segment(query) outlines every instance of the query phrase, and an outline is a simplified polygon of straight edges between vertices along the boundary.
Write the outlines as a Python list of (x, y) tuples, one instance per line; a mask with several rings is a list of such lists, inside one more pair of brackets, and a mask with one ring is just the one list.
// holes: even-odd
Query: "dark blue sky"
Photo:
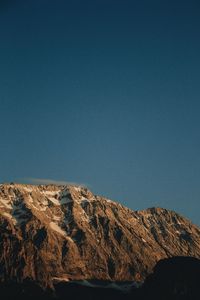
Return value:
[(89, 186), (94, 192), (117, 200), (134, 210), (154, 206), (159, 206), (176, 210), (199, 224), (200, 196), (200, 8), (199, 1), (174, 1), (79, 0), (45, 0), (13, 1), (1, 1), (0, 8), (0, 124), (1, 128), (0, 159), (0, 181), (34, 182), (34, 178), (38, 178), (83, 183)]

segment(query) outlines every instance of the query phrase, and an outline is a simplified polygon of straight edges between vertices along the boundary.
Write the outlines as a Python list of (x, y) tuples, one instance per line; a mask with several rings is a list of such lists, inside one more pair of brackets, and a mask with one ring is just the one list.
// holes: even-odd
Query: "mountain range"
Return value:
[(42, 288), (51, 288), (56, 284), (64, 282), (88, 282), (92, 280), (100, 281), (121, 282), (132, 282), (136, 285), (140, 285), (153, 270), (155, 266), (160, 260), (176, 256), (187, 256), (200, 258), (200, 229), (185, 218), (173, 211), (155, 207), (140, 211), (134, 211), (104, 197), (94, 195), (87, 187), (68, 185), (42, 185), (0, 184), (0, 282), (5, 283), (10, 281), (21, 282), (28, 279), (38, 283)]

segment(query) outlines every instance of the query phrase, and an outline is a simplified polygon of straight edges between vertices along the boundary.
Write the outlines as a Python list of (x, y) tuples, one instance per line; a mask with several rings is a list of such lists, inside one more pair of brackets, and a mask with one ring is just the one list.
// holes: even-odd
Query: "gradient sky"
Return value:
[(159, 206), (175, 210), (199, 225), (200, 197), (200, 1), (189, 1), (111, 0), (70, 0), (36, 0), (0, 1), (0, 182), (33, 182), (39, 178), (82, 183), (88, 185), (92, 191), (118, 201), (135, 210), (155, 206)]

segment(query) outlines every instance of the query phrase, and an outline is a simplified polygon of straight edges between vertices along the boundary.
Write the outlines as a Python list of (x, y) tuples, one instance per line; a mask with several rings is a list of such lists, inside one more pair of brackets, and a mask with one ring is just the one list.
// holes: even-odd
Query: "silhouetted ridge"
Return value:
[(195, 300), (199, 299), (200, 295), (200, 260), (195, 258), (189, 257), (172, 257), (174, 258), (164, 259), (158, 262), (154, 269), (153, 273), (147, 278), (144, 284), (142, 289), (144, 298), (146, 297), (151, 299), (160, 300), (160, 299), (167, 300), (169, 299), (174, 300), (182, 300), (186, 299), (191, 300)]

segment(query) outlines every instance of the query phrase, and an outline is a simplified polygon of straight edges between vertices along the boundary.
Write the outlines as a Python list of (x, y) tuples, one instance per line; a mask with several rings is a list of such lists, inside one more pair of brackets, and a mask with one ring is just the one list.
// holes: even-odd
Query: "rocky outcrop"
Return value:
[(159, 208), (153, 208), (142, 211), (133, 211), (118, 203), (93, 194), (85, 187), (67, 185), (67, 186), (44, 185), (39, 186), (12, 184), (1, 184), (0, 189), (0, 279), (3, 283), (8, 280), (21, 281), (28, 278), (38, 282), (43, 286), (50, 286), (55, 282), (61, 281), (91, 279), (106, 280), (128, 280), (141, 281), (150, 273), (157, 262), (161, 259), (173, 256), (187, 256), (200, 257), (200, 229), (189, 221), (174, 212)]

